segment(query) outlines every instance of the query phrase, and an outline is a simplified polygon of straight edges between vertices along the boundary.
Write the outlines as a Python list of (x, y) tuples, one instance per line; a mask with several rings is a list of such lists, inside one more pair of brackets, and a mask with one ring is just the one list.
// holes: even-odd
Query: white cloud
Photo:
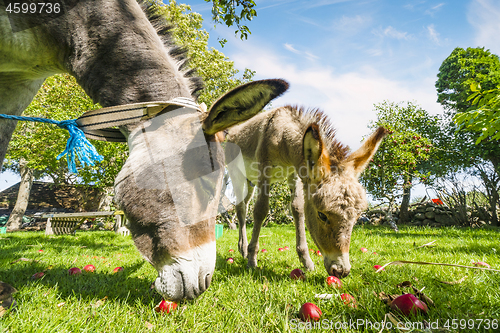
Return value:
[(383, 28), (373, 29), (372, 33), (380, 37), (387, 37), (396, 39), (401, 40), (407, 40), (411, 38), (411, 34), (410, 36), (407, 32), (403, 32), (396, 30), (393, 26), (389, 26), (384, 29)]
[(445, 4), (446, 3), (441, 3), (439, 4), (434, 6), (430, 8), (425, 11), (425, 14), (432, 16), (440, 10)]
[(436, 30), (434, 26), (434, 24), (430, 24), (430, 25), (426, 27), (430, 40), (439, 45), (440, 43), (440, 35)]
[(270, 49), (247, 42), (239, 44), (239, 50), (229, 56), (238, 68), (250, 68), (257, 71), (259, 78), (283, 78), (290, 83), (290, 89), (286, 94), (272, 103), (274, 107), (287, 104), (297, 104), (309, 107), (319, 107), (329, 114), (335, 127), (340, 140), (355, 149), (359, 147), (361, 138), (369, 133), (367, 126), (370, 120), (374, 120), (376, 115), (373, 111), (373, 104), (388, 100), (397, 102), (402, 101), (415, 101), (428, 111), (434, 114), (442, 111), (441, 107), (436, 103), (436, 95), (434, 87), (435, 77), (430, 77), (426, 80), (415, 82), (403, 82), (391, 80), (370, 66), (366, 66), (354, 71), (343, 73), (338, 73), (330, 66), (298, 66), (288, 62)]
[(291, 44), (285, 43), (284, 45), (285, 49), (289, 51), (302, 56), (311, 61), (313, 61), (319, 59), (319, 57), (315, 55), (310, 52), (306, 51), (304, 52), (297, 49)]
[(357, 31), (365, 26), (371, 22), (371, 18), (369, 17), (359, 15), (353, 16), (347, 16), (343, 15), (342, 17), (338, 19), (333, 22), (333, 29), (348, 32), (353, 32)]
[(476, 32), (475, 42), (477, 46), (485, 47), (495, 54), (500, 54), (500, 4), (495, 0), (473, 0), (469, 7), (468, 18), (469, 23), (475, 28)]
[(294, 53), (298, 54), (302, 53), (301, 52), (294, 48), (292, 44), (285, 43), (284, 45), (285, 49), (286, 49)]

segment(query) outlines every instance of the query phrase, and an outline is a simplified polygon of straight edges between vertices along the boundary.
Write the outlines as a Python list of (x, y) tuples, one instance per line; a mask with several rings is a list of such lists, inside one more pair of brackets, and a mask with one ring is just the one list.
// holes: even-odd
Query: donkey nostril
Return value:
[(332, 275), (340, 279), (345, 277), (349, 275), (350, 271), (351, 270), (343, 269), (339, 269), (335, 267), (332, 267), (331, 270), (330, 275)]

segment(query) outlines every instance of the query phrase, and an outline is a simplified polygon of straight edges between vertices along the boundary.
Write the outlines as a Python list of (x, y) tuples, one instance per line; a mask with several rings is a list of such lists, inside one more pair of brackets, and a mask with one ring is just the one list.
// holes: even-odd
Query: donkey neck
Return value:
[(142, 10), (135, 0), (116, 1), (104, 0), (97, 5), (90, 1), (81, 1), (58, 20), (54, 20), (49, 28), (50, 32), (64, 48), (64, 66), (77, 80), (91, 98), (104, 106), (108, 106), (156, 100), (168, 100), (175, 97), (191, 97), (190, 82), (178, 68), (178, 61), (171, 55)]

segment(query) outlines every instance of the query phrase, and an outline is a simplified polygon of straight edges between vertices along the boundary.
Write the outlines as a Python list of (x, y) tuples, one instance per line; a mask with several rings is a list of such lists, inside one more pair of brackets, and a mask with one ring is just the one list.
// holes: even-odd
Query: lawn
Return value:
[[(453, 267), (414, 265), (389, 265), (383, 272), (375, 273), (374, 265), (381, 265), (396, 260), (424, 261), (468, 265), (478, 261), (488, 262), (494, 269), (500, 269), (500, 234), (498, 230), (481, 230), (475, 229), (404, 227), (397, 234), (386, 228), (356, 226), (353, 232), (350, 251), (352, 268), (350, 275), (343, 280), (342, 290), (333, 289), (326, 284), (326, 274), (320, 256), (311, 254), (316, 266), (315, 272), (308, 272), (306, 281), (292, 281), (289, 277), (290, 270), (300, 267), (294, 248), (295, 237), (293, 226), (263, 227), (260, 245), (269, 252), (259, 254), (259, 269), (246, 271), (246, 263), (237, 251), (237, 231), (224, 229), (224, 236), (218, 240), (216, 270), (210, 288), (195, 301), (182, 302), (171, 315), (160, 315), (153, 310), (162, 298), (150, 287), (157, 274), (150, 264), (144, 261), (134, 246), (131, 238), (117, 235), (112, 232), (77, 232), (76, 236), (46, 236), (40, 232), (11, 233), (0, 236), (0, 279), (14, 286), (19, 291), (15, 296), (18, 303), (17, 310), (6, 314), (0, 319), (0, 332), (284, 332), (295, 331), (304, 326), (298, 319), (299, 307), (307, 301), (318, 305), (323, 313), (321, 327), (341, 332), (379, 332), (389, 309), (378, 297), (379, 293), (400, 294), (411, 289), (397, 287), (402, 281), (409, 281), (433, 300), (436, 306), (430, 307), (428, 315), (409, 319), (407, 325), (419, 326), (424, 320), (434, 328), (438, 326), (444, 331), (499, 332), (500, 318), (500, 273)], [(88, 264), (96, 265), (96, 272), (69, 277), (68, 268), (75, 266), (82, 268)], [(342, 293), (350, 293), (358, 302), (357, 308), (346, 306), (338, 296)], [(314, 294), (334, 294), (330, 300), (319, 300)], [(44, 270), (46, 275), (37, 280), (32, 280), (31, 275)], [(125, 267), (122, 272), (113, 274), (113, 269), (118, 266)], [(290, 250), (278, 253), (278, 247), (290, 246)], [(417, 247), (435, 240), (434, 247)], [(20, 261), (10, 264), (20, 258), (35, 259), (36, 261)], [(231, 264), (225, 262), (231, 255), (236, 260)], [(310, 249), (316, 249), (313, 242), (309, 239)], [(366, 253), (360, 251), (361, 246), (369, 249)], [(447, 285), (441, 281), (458, 283)], [(409, 331), (392, 329), (393, 332)], [(323, 331), (319, 328), (311, 331)]]

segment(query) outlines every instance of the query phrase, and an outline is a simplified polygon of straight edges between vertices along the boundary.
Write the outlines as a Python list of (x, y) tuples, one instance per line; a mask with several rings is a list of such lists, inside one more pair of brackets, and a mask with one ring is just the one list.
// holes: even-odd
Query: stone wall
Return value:
[[(464, 217), (460, 220), (461, 212), (452, 208), (443, 205), (439, 205), (429, 201), (410, 206), (409, 213), (410, 220), (409, 225), (438, 227), (456, 225), (464, 225), (478, 227), (489, 224), (490, 215), (485, 207), (477, 207), (473, 209), (472, 207), (467, 207), (467, 211), (462, 213)], [(360, 218), (359, 223), (368, 223), (374, 225), (389, 225), (389, 220), (387, 208), (369, 210)], [(395, 223), (398, 224), (399, 208), (392, 211), (392, 216)], [(465, 219), (466, 223), (463, 222)]]

